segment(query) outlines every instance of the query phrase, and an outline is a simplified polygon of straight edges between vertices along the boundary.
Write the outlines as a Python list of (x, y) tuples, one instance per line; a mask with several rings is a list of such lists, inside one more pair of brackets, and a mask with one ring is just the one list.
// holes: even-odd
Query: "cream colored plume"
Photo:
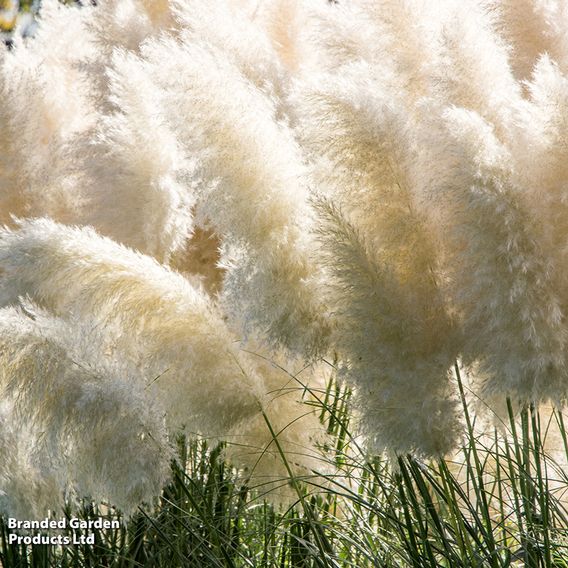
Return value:
[(34, 300), (59, 315), (90, 319), (108, 327), (103, 335), (104, 347), (118, 359), (126, 357), (135, 362), (145, 377), (150, 389), (165, 401), (170, 422), (177, 427), (185, 424), (190, 431), (206, 432), (210, 435), (221, 434), (241, 418), (257, 411), (262, 384), (238, 353), (238, 344), (228, 330), (221, 314), (205, 293), (194, 287), (182, 276), (157, 263), (154, 259), (126, 248), (106, 238), (99, 237), (91, 228), (75, 228), (57, 224), (47, 219), (20, 221), (18, 231), (3, 231), (0, 237), (0, 264), (3, 269), (0, 284), (0, 303), (5, 304), (13, 303), (18, 296), (28, 294)]
[(476, 113), (460, 109), (446, 111), (446, 151), (454, 152), (455, 162), (452, 173), (440, 176), (438, 200), (444, 211), (448, 268), (451, 273), (452, 298), (461, 316), (465, 343), (462, 354), (466, 361), (478, 360), (480, 376), (486, 377), (484, 386), (485, 396), (509, 396), (515, 400), (539, 402), (545, 400), (560, 402), (566, 399), (567, 384), (566, 347), (567, 335), (563, 307), (558, 294), (556, 267), (552, 264), (538, 220), (527, 207), (526, 188), (517, 183), (509, 151), (496, 137), (493, 129)]
[(558, 63), (564, 72), (568, 71), (568, 6), (561, 0), (494, 0), (493, 3), (497, 12), (501, 29), (504, 37), (511, 44), (511, 63), (517, 77), (524, 80), (529, 79), (540, 57), (546, 54)]
[(177, 25), (176, 34), (181, 41), (191, 43), (206, 43), (215, 47), (238, 68), (249, 81), (269, 96), (277, 99), (277, 105), (283, 105), (287, 88), (287, 76), (278, 55), (276, 47), (271, 42), (266, 32), (258, 23), (257, 11), (253, 16), (230, 0), (219, 0), (213, 3), (203, 0), (173, 0), (172, 5)]
[[(293, 468), (309, 471), (314, 464), (312, 440), (318, 439), (319, 424), (311, 416), (310, 408), (296, 403), (297, 397), (285, 397), (286, 403), (274, 406), (269, 400), (288, 383), (289, 377), (240, 349), (238, 339), (229, 331), (220, 312), (206, 293), (194, 287), (183, 277), (150, 258), (97, 235), (92, 229), (67, 227), (45, 219), (31, 221), (20, 221), (17, 231), (5, 229), (0, 235), (0, 264), (3, 270), (0, 280), (0, 303), (13, 304), (21, 294), (27, 294), (35, 301), (59, 315), (89, 322), (97, 332), (89, 337), (93, 344), (118, 364), (125, 361), (144, 378), (148, 394), (156, 398), (166, 411), (166, 418), (173, 432), (184, 426), (187, 432), (213, 438), (228, 439), (246, 432), (246, 423), (258, 421), (264, 410), (278, 425), (301, 418), (306, 426), (299, 435), (298, 425), (280, 434), (284, 447), (288, 442), (305, 447), (306, 458), (298, 458)], [(256, 428), (254, 434), (246, 433), (250, 452), (242, 456), (243, 463), (250, 464), (251, 451), (260, 463), (257, 470), (267, 472), (261, 448), (271, 444), (272, 436), (268, 428)], [(282, 462), (272, 460), (270, 468), (275, 477), (284, 478), (288, 473)], [(97, 350), (88, 359), (93, 363)]]
[(414, 193), (416, 152), (411, 127), (403, 102), (381, 87), (368, 64), (362, 63), (343, 68), (350, 73), (342, 81), (335, 77), (322, 78), (305, 93), (305, 114), (301, 115), (302, 138), (313, 159), (313, 175), (326, 197), (315, 199), (322, 245), (320, 251), (327, 270), (327, 302), (333, 313), (336, 327), (333, 344), (342, 361), (344, 377), (356, 387), (356, 406), (362, 411), (362, 426), (372, 446), (378, 450), (389, 449), (399, 453), (413, 452), (423, 455), (439, 455), (450, 451), (459, 440), (460, 430), (454, 387), (450, 379), (451, 368), (459, 352), (459, 336), (438, 282), (441, 278), (435, 240)]
[(59, 510), (63, 504), (63, 496), (61, 490), (60, 477), (52, 461), (52, 457), (43, 449), (38, 449), (37, 444), (40, 434), (31, 424), (22, 423), (16, 416), (12, 402), (5, 397), (0, 404), (0, 509), (2, 513), (22, 520), (40, 518), (49, 510)]
[[(30, 470), (40, 476), (37, 483), (30, 483), (27, 500), (41, 507), (68, 494), (112, 503), (129, 515), (140, 503), (153, 501), (167, 480), (172, 456), (163, 422), (162, 409), (149, 398), (141, 383), (131, 376), (116, 376), (100, 357), (98, 368), (93, 368), (69, 356), (65, 343), (75, 343), (77, 330), (64, 321), (14, 308), (0, 309), (0, 383), (5, 400), (12, 405), (10, 428), (17, 433), (28, 434), (28, 443), (23, 439), (15, 455), (29, 462)], [(41, 493), (53, 487), (54, 481), (58, 483), (58, 493), (50, 497)], [(11, 474), (3, 473), (10, 487), (14, 485), (13, 475), (23, 473), (17, 469)], [(40, 455), (46, 461), (40, 466), (36, 460)]]
[[(43, 15), (35, 38), (27, 40), (18, 37), (11, 51), (0, 45), (0, 222), (9, 222), (11, 215), (35, 215), (48, 214), (60, 220), (75, 218), (82, 204), (82, 197), (69, 173), (67, 143), (76, 133), (84, 131), (91, 124), (92, 112), (86, 91), (81, 88), (84, 83), (76, 66), (78, 61), (91, 53), (91, 45), (83, 38), (85, 14), (77, 9), (68, 9), (55, 2), (46, 2), (42, 9)], [(67, 48), (70, 44), (76, 46), (72, 51)]]
[(104, 114), (113, 110), (109, 100), (109, 82), (106, 74), (106, 70), (115, 50), (138, 53), (142, 44), (149, 38), (157, 36), (175, 26), (169, 0), (101, 0), (92, 11), (92, 15), (89, 19), (86, 32), (96, 49), (93, 56), (85, 59), (82, 66), (89, 83), (89, 94), (97, 109)]
[(97, 127), (78, 139), (74, 150), (75, 166), (87, 203), (79, 219), (83, 224), (95, 226), (99, 232), (115, 240), (165, 262), (184, 249), (193, 229), (194, 180), (187, 179), (196, 166), (183, 153), (171, 128), (166, 124), (160, 108), (160, 94), (152, 85), (151, 78), (140, 69), (130, 66), (124, 52), (115, 51), (106, 73), (109, 80), (109, 95), (114, 111), (102, 117)]
[(274, 119), (277, 113), (274, 105), (222, 52), (211, 46), (162, 40), (146, 43), (139, 64), (148, 68), (155, 82), (164, 92), (163, 104), (186, 152), (199, 162), (200, 172), (197, 206), (198, 222), (209, 224), (222, 241), (221, 257), (226, 273), (222, 295), (224, 308), (248, 332), (255, 331), (274, 343), (280, 343), (297, 352), (318, 353), (325, 347), (328, 331), (317, 291), (319, 275), (310, 256), (311, 245), (307, 231), (310, 221), (301, 153), (288, 126)]

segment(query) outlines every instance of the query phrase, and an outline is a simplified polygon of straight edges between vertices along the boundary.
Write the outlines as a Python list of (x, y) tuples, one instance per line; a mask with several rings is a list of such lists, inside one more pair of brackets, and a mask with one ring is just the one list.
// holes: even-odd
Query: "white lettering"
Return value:
[(120, 529), (120, 522), (117, 520), (100, 519), (90, 520), (87, 521), (72, 517), (69, 522), (69, 527), (75, 529)]

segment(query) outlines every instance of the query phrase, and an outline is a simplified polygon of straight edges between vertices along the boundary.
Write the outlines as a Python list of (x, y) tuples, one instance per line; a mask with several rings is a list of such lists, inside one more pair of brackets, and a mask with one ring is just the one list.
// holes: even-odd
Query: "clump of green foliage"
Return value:
[[(469, 431), (455, 459), (426, 463), (410, 456), (400, 457), (396, 466), (382, 457), (369, 457), (352, 434), (346, 404), (350, 391), (332, 381), (324, 392), (315, 393), (320, 414), (334, 442), (332, 454), (336, 469), (322, 484), (321, 478), (283, 479), (282, 483), (292, 483), (298, 498), (289, 508), (276, 509), (261, 498), (263, 487), (251, 487), (223, 459), (223, 444), (212, 444), (205, 440), (178, 439), (179, 460), (172, 464), (173, 475), (156, 508), (141, 507), (131, 521), (118, 530), (96, 530), (96, 545), (79, 545), (70, 547), (9, 545), (6, 525), (2, 523), (0, 558), (4, 568), (28, 566), (33, 568), (105, 566), (112, 567), (134, 566), (267, 567), (297, 568), (430, 567), (560, 567), (568, 565), (568, 503), (565, 498), (568, 480), (565, 469), (545, 449), (549, 429), (556, 423), (564, 433), (564, 417), (556, 411), (547, 416), (532, 408), (524, 408), (516, 419), (511, 415), (491, 437), (479, 437), (465, 395), (462, 400)], [(79, 516), (86, 519), (121, 518), (114, 509), (86, 502)], [(568, 456), (567, 436), (563, 436), (564, 456)]]

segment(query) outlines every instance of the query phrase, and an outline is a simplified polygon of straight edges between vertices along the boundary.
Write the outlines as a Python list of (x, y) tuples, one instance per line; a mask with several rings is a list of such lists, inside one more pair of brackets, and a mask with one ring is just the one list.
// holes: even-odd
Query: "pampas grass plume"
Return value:
[[(229, 330), (217, 308), (206, 293), (190, 284), (186, 279), (150, 258), (97, 235), (92, 229), (67, 227), (45, 219), (20, 222), (17, 231), (5, 229), (0, 236), (0, 254), (3, 273), (0, 279), (0, 301), (4, 304), (14, 303), (19, 295), (25, 294), (60, 316), (78, 318), (104, 330), (99, 350), (119, 360), (127, 360), (145, 379), (148, 395), (155, 396), (164, 409), (171, 429), (175, 432), (184, 427), (188, 433), (198, 433), (210, 438), (229, 439), (241, 432), (247, 423), (259, 420), (274, 391), (283, 387), (271, 377), (279, 376), (281, 383), (289, 380), (284, 373), (276, 374), (271, 367), (259, 363), (239, 347), (238, 341)], [(279, 424), (293, 422), (298, 413), (312, 415), (292, 399), (288, 404), (276, 405), (271, 417)], [(246, 435), (256, 460), (263, 459), (262, 448), (270, 442), (271, 434), (267, 428), (255, 427), (259, 440), (250, 432)], [(281, 435), (285, 442), (288, 434), (305, 448), (311, 448), (310, 439), (319, 436), (308, 428), (301, 433), (296, 426)], [(286, 476), (286, 471), (281, 461), (272, 460), (274, 476)], [(297, 459), (303, 468), (309, 468), (314, 458), (308, 455), (307, 460)], [(312, 430), (320, 429), (312, 420)]]
[[(88, 496), (98, 501), (112, 502), (128, 515), (143, 501), (151, 502), (168, 478), (170, 460), (172, 456), (166, 436), (161, 410), (151, 402), (140, 383), (131, 377), (113, 376), (112, 368), (92, 369), (70, 358), (64, 344), (73, 340), (75, 331), (66, 322), (8, 307), (0, 310), (1, 382), (4, 396), (12, 408), (13, 427), (25, 432), (27, 423), (35, 439), (27, 448), (24, 444), (17, 452), (28, 450), (31, 460), (36, 451), (47, 459), (44, 468), (51, 469), (53, 477), (59, 481), (59, 495)], [(34, 492), (34, 483), (29, 483), (29, 490)]]

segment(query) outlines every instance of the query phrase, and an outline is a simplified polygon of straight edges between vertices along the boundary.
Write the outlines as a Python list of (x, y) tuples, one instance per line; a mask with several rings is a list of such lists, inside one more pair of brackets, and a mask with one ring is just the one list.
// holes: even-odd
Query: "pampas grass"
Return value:
[[(554, 285), (554, 270), (539, 242), (539, 231), (523, 203), (522, 188), (516, 186), (509, 171), (510, 158), (506, 150), (493, 135), (491, 128), (473, 113), (455, 111), (447, 114), (450, 132), (454, 133), (453, 146), (456, 152), (471, 152), (473, 156), (460, 162), (473, 164), (473, 171), (444, 189), (449, 203), (448, 224), (457, 239), (452, 241), (452, 250), (458, 251), (455, 257), (450, 256), (449, 261), (455, 269), (462, 262), (461, 269), (453, 276), (455, 303), (462, 311), (465, 340), (463, 358), (469, 361), (479, 360), (482, 374), (488, 375), (485, 387), (489, 392), (498, 391), (512, 397), (535, 401), (550, 399), (560, 402), (565, 396), (566, 375), (564, 347), (566, 336), (562, 306)], [(501, 213), (498, 219), (490, 214), (496, 210)]]
[[(499, 566), (500, 550), (493, 528), (476, 425), (499, 423), (513, 432), (492, 454), (507, 465), (511, 490), (531, 517), (550, 513), (536, 406), (549, 402), (558, 416), (566, 397), (566, 107), (566, 29), (562, 2), (482, 0), (424, 2), (413, 0), (319, 2), (224, 0), (213, 6), (199, 0), (105, 0), (95, 5), (67, 7), (45, 2), (35, 38), (18, 38), (0, 54), (0, 280), (4, 386), (0, 448), (19, 447), (0, 468), (4, 508), (22, 515), (63, 506), (67, 498), (105, 501), (131, 514), (140, 503), (161, 495), (172, 447), (181, 435), (209, 444), (203, 458), (217, 464), (226, 457), (236, 467), (234, 488), (296, 502), (313, 536), (310, 560), (316, 549), (329, 565), (334, 543), (316, 527), (339, 470), (358, 454), (351, 466), (376, 484), (367, 501), (352, 499), (368, 481), (351, 477), (342, 487), (344, 515), (360, 514), (361, 506), (377, 514), (376, 495), (398, 495), (384, 526), (409, 536), (407, 551), (394, 562), (420, 565), (421, 555), (435, 566), (440, 552), (428, 540), (430, 520), (452, 567), (476, 556)], [(478, 530), (448, 503), (468, 500), (443, 460), (461, 446), (475, 496)], [(450, 530), (433, 506), (415, 505), (431, 493), (438, 491), (454, 524)], [(171, 490), (188, 494), (183, 442)], [(539, 557), (519, 518), (520, 544), (529, 560)], [(310, 482), (328, 496), (324, 506), (306, 493)], [(340, 383), (331, 392), (323, 368), (337, 371)], [(377, 464), (364, 453), (384, 451), (391, 461)], [(460, 556), (451, 551), (459, 534)], [(29, 476), (29, 492), (17, 479)], [(45, 383), (38, 380), (38, 368), (45, 368)], [(476, 398), (475, 417), (466, 408)], [(524, 472), (516, 486), (515, 466)], [(334, 442), (338, 453), (326, 462)]]
[(8, 486), (2, 488), (10, 499), (14, 498), (12, 484), (16, 481), (15, 476), (26, 476), (25, 467), (33, 474), (22, 501), (33, 503), (33, 509), (26, 514), (46, 515), (49, 509), (44, 504), (62, 502), (65, 495), (89, 496), (98, 501), (109, 501), (128, 514), (143, 501), (150, 502), (167, 480), (171, 455), (164, 428), (161, 408), (151, 403), (141, 384), (131, 377), (119, 376), (110, 368), (93, 369), (72, 358), (65, 344), (77, 340), (70, 333), (70, 327), (60, 320), (15, 308), (5, 308), (0, 311), (1, 361), (1, 382), (7, 411), (11, 412), (12, 422), (5, 423), (7, 435), (22, 437), (12, 442), (20, 459), (33, 460), (14, 469), (7, 454), (3, 458), (10, 468), (3, 474)]
[[(306, 142), (314, 156), (313, 174), (328, 197), (316, 201), (322, 245), (320, 252), (328, 268), (329, 304), (334, 308), (337, 330), (333, 342), (345, 364), (345, 377), (357, 385), (358, 407), (363, 410), (364, 428), (376, 448), (405, 452), (414, 450), (428, 455), (446, 452), (454, 446), (460, 427), (455, 411), (455, 394), (448, 378), (449, 370), (456, 359), (459, 339), (437, 282), (438, 258), (424, 217), (413, 194), (415, 170), (413, 141), (408, 121), (392, 99), (379, 91), (368, 65), (361, 65), (350, 70), (350, 81), (338, 82), (331, 77), (306, 94), (307, 115), (303, 121)], [(321, 135), (323, 122), (334, 126)]]
[[(108, 115), (103, 115), (97, 128), (81, 138), (74, 151), (82, 189), (89, 199), (80, 218), (84, 224), (96, 226), (103, 234), (167, 263), (172, 255), (183, 249), (193, 229), (192, 207), (195, 201), (193, 185), (187, 186), (182, 179), (195, 166), (183, 151), (159, 110), (159, 99), (151, 87), (150, 77), (142, 72), (134, 73), (124, 52), (116, 51), (113, 57), (112, 68), (107, 71), (109, 78), (109, 101), (116, 110)], [(128, 210), (132, 213), (124, 220), (124, 210)]]
[[(246, 462), (252, 475), (261, 473), (268, 459), (273, 465), (272, 477), (280, 479), (283, 473), (282, 463), (266, 451), (273, 438), (263, 417), (264, 413), (282, 429), (280, 440), (283, 444), (289, 439), (301, 456), (295, 462), (309, 471), (314, 462), (311, 440), (321, 437), (319, 425), (311, 417), (312, 413), (301, 405), (285, 390), (279, 393), (291, 380), (287, 374), (255, 360), (238, 346), (238, 341), (228, 328), (217, 308), (204, 291), (193, 286), (183, 277), (150, 258), (97, 235), (92, 229), (67, 227), (45, 219), (20, 222), (18, 231), (5, 230), (0, 237), (3, 272), (1, 300), (4, 305), (14, 303), (22, 292), (58, 315), (91, 322), (98, 332), (89, 339), (100, 343), (93, 359), (103, 353), (119, 361), (127, 361), (144, 378), (146, 391), (163, 405), (170, 427), (174, 433), (182, 428), (212, 438), (226, 439), (246, 435), (247, 452), (232, 452)], [(275, 397), (282, 397), (277, 403), (269, 402)]]
[[(44, 14), (44, 23), (33, 42), (16, 39), (17, 48), (10, 51), (4, 48), (0, 52), (0, 128), (2, 135), (0, 146), (1, 222), (9, 222), (11, 215), (30, 215), (47, 214), (57, 219), (66, 221), (76, 218), (81, 206), (81, 192), (77, 190), (67, 160), (68, 140), (91, 125), (92, 114), (86, 90), (80, 87), (85, 83), (77, 68), (79, 60), (90, 53), (90, 44), (82, 40), (83, 18), (77, 10), (68, 10), (54, 2), (46, 2)], [(64, 46), (68, 44), (77, 44), (76, 49), (71, 52)]]
[[(164, 41), (147, 43), (144, 60), (132, 61), (133, 66), (141, 65), (151, 69), (155, 81), (166, 92), (164, 103), (168, 109), (177, 109), (170, 122), (178, 122), (183, 117), (178, 126), (180, 138), (187, 152), (199, 160), (201, 177), (199, 181), (197, 208), (201, 223), (208, 223), (222, 240), (221, 263), (226, 269), (222, 295), (225, 309), (249, 331), (259, 329), (274, 343), (281, 343), (296, 352), (322, 352), (328, 331), (320, 312), (323, 308), (318, 304), (316, 290), (318, 274), (309, 257), (309, 243), (302, 229), (309, 220), (300, 151), (287, 124), (275, 120), (276, 109), (272, 101), (256, 88), (224, 54), (214, 47), (199, 43)], [(171, 65), (168, 69), (163, 65), (165, 52)], [(232, 94), (227, 96), (227, 84)]]

